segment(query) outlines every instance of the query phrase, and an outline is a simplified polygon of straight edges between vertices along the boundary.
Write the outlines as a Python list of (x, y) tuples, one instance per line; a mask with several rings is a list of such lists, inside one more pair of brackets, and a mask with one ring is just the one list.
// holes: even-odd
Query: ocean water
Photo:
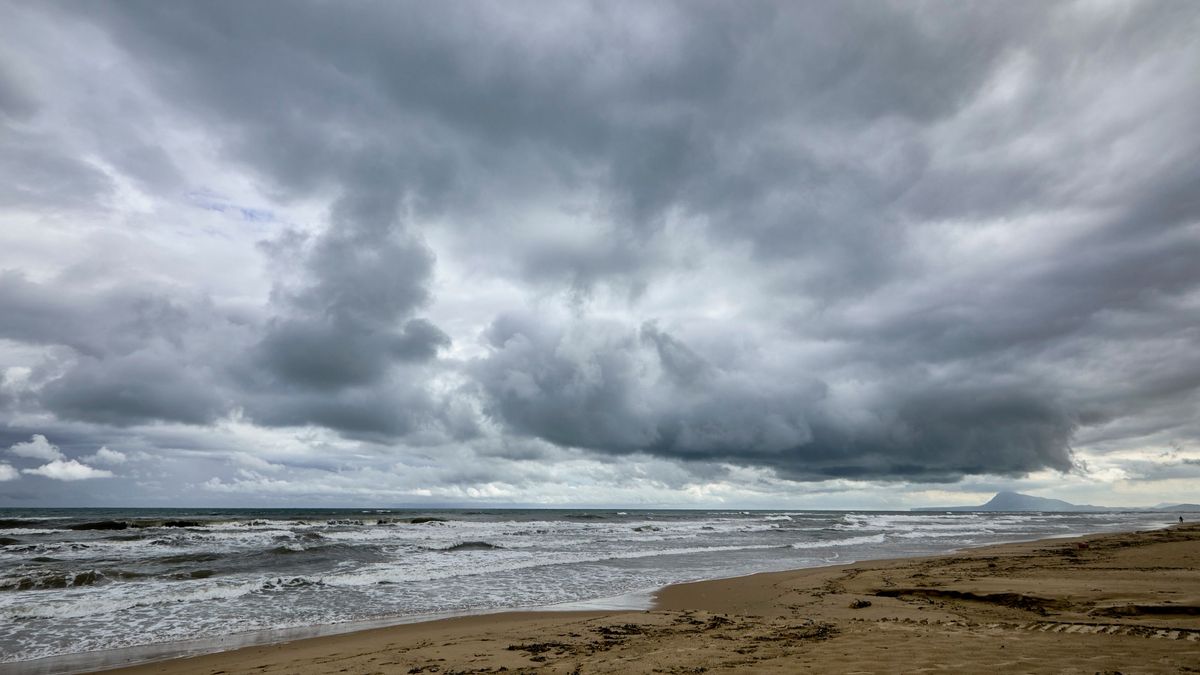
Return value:
[(0, 664), (62, 655), (300, 627), (580, 603), (646, 591), (677, 582), (872, 559), (940, 553), (983, 544), (1108, 531), (1157, 528), (1168, 525), (1176, 516), (1150, 513), (993, 513), (489, 510), (222, 510), (0, 509)]

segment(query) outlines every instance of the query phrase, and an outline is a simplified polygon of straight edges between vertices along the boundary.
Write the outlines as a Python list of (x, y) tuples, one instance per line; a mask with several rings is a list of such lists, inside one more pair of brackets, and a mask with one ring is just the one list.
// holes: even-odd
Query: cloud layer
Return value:
[[(8, 491), (33, 478), (138, 480), (146, 494), (186, 480), (226, 495), (230, 486), (355, 497), (336, 473), (357, 472), (363, 485), (402, 485), (405, 493), (538, 501), (551, 483), (627, 486), (641, 470), (643, 494), (718, 485), (741, 496), (835, 487), (843, 481), (928, 485), (1068, 472), (1091, 484), (1184, 471), (1200, 454), (1200, 225), (1199, 10), (1187, 3), (972, 3), (938, 6), (879, 3), (574, 3), (496, 8), (383, 2), (350, 8), (322, 3), (121, 3), (0, 5), (0, 317), (0, 420), (15, 468), (0, 471)], [(573, 475), (556, 475), (551, 465), (575, 462)], [(1171, 463), (1151, 459), (1176, 446)]]
[[(29, 441), (13, 444), (7, 449), (11, 455), (45, 461), (39, 466), (19, 471), (7, 464), (0, 465), (0, 482), (19, 478), (19, 473), (40, 476), (60, 481), (76, 481), (94, 478), (110, 478), (115, 475), (107, 470), (97, 469), (73, 459), (66, 459), (58, 447), (50, 442), (44, 435), (34, 434)], [(108, 463), (124, 456), (102, 447), (92, 459), (98, 459)]]

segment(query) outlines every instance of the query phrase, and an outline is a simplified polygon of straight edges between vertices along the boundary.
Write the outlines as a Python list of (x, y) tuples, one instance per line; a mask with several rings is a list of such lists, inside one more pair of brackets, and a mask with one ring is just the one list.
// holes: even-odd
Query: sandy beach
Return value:
[(769, 672), (882, 673), (910, 672), (1133, 673), (1200, 673), (1200, 525), (1188, 524), (1160, 530), (992, 546), (939, 557), (868, 562), (677, 585), (659, 591), (652, 611), (503, 613), (397, 626), (141, 665), (108, 672), (124, 675), (174, 674), (225, 675), (236, 673), (702, 673)]

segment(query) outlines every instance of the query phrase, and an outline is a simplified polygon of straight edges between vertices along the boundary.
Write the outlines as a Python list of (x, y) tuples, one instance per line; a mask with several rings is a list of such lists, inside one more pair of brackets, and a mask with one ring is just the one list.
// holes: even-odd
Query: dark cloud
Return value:
[(195, 372), (177, 362), (178, 354), (135, 353), (101, 360), (85, 356), (70, 367), (66, 374), (47, 383), (41, 393), (41, 401), (47, 410), (62, 418), (121, 425), (166, 421), (203, 425), (214, 421), (229, 408), (208, 374)]
[(0, 114), (8, 121), (16, 122), (27, 120), (36, 113), (38, 106), (34, 98), (25, 86), (15, 77), (11, 67), (4, 63), (0, 63)]
[[(0, 273), (0, 311), (5, 315), (0, 338), (65, 348), (51, 353), (32, 370), (37, 392), (17, 396), (3, 391), (5, 404), (33, 401), (61, 419), (124, 426), (166, 421), (200, 425), (211, 423), (238, 408), (266, 426), (318, 424), (357, 436), (390, 437), (438, 427), (437, 404), (422, 388), (427, 375), (411, 370), (407, 379), (390, 372), (391, 367), (428, 362), (449, 339), (427, 320), (403, 317), (423, 296), (406, 285), (413, 272), (404, 266), (410, 260), (419, 277), (431, 264), (423, 248), (347, 247), (345, 259), (316, 255), (331, 271), (290, 296), (278, 298), (277, 307), (287, 318), (252, 316), (217, 307), (204, 298), (188, 297), (165, 287), (152, 291), (137, 283), (99, 291), (62, 279), (35, 284), (17, 272)], [(390, 294), (409, 293), (404, 300)]]
[(6, 319), (0, 326), (0, 337), (38, 344), (63, 345), (87, 356), (98, 357), (129, 354), (157, 341), (179, 345), (196, 326), (188, 310), (197, 307), (196, 298), (186, 298), (174, 293), (177, 289), (163, 287), (155, 290), (134, 283), (106, 289), (97, 289), (64, 281), (38, 283), (31, 281), (18, 271), (0, 270), (0, 311)]
[(257, 423), (269, 426), (297, 426), (312, 425), (334, 429), (351, 438), (361, 438), (385, 441), (421, 430), (423, 425), (433, 426), (435, 419), (430, 416), (435, 404), (427, 394), (419, 388), (400, 382), (392, 382), (392, 386), (343, 388), (336, 391), (311, 391), (294, 393), (283, 390), (267, 390), (255, 393), (246, 399), (246, 412)]
[(220, 342), (240, 333), (240, 327), (202, 298), (189, 297), (170, 288), (150, 290), (135, 283), (98, 291), (62, 279), (35, 284), (16, 272), (0, 272), (0, 311), (5, 315), (0, 337), (62, 349), (50, 351), (31, 373), (37, 390), (24, 395), (61, 418), (124, 426), (159, 421), (205, 424), (227, 412), (229, 404), (213, 371), (227, 354)]
[(782, 472), (810, 480), (827, 476), (853, 478), (899, 476), (928, 481), (951, 481), (970, 474), (1018, 475), (1046, 467), (1066, 471), (1073, 465), (1069, 442), (1078, 424), (1068, 410), (1047, 395), (1030, 387), (1008, 386), (990, 382), (979, 384), (920, 382), (906, 390), (890, 392), (887, 403), (875, 412), (883, 418), (875, 426), (846, 428), (829, 427), (818, 430), (814, 444), (799, 450), (800, 460), (791, 466), (782, 466)]
[(1133, 466), (1129, 472), (1132, 478), (1143, 480), (1193, 480), (1200, 479), (1200, 460), (1183, 460), (1182, 461), (1157, 465), (1147, 463)]
[(867, 400), (851, 401), (832, 397), (825, 382), (792, 370), (777, 373), (760, 364), (752, 370), (728, 371), (708, 363), (679, 340), (649, 324), (634, 332), (603, 323), (549, 328), (529, 317), (503, 316), (487, 333), (493, 352), (472, 366), (491, 404), (486, 410), (517, 432), (540, 437), (562, 445), (620, 454), (645, 453), (689, 460), (756, 464), (776, 468), (782, 476), (803, 480), (829, 478), (953, 480), (965, 474), (991, 473), (1015, 475), (1046, 467), (1065, 470), (1071, 467), (1070, 439), (1078, 423), (1067, 408), (1031, 383), (1004, 383), (1001, 378), (945, 381), (909, 373), (910, 382), (882, 381)]
[[(919, 125), (950, 115), (967, 102), (1040, 11), (1030, 5), (1003, 11), (981, 5), (921, 13), (858, 3), (783, 6), (767, 2), (736, 10), (718, 5), (580, 7), (563, 17), (574, 37), (530, 35), (486, 12), (465, 15), (455, 9), (387, 4), (359, 14), (317, 4), (293, 5), (282, 22), (270, 2), (248, 8), (229, 2), (168, 9), (149, 3), (90, 8), (148, 66), (147, 73), (192, 113), (228, 125), (222, 142), (286, 194), (366, 183), (372, 195), (402, 196), (421, 213), (455, 212), (472, 221), (468, 208), (485, 199), (512, 200), (511, 187), (524, 199), (537, 182), (554, 185), (601, 182), (600, 213), (622, 224), (589, 253), (534, 240), (508, 247), (530, 279), (556, 279), (585, 289), (605, 279), (646, 277), (645, 241), (655, 235), (666, 212), (677, 208), (709, 219), (716, 234), (752, 241), (762, 254), (836, 259), (844, 267), (862, 260), (862, 245), (878, 239), (880, 249), (855, 271), (884, 270), (893, 215), (883, 210), (919, 178), (927, 155)], [(846, 144), (852, 152), (840, 159), (828, 156)], [(641, 21), (653, 26), (653, 33), (637, 33)]]
[(111, 180), (100, 168), (67, 150), (53, 134), (30, 124), (41, 107), (34, 93), (32, 84), (18, 74), (18, 69), (0, 54), (0, 207), (9, 208), (21, 207), (60, 210), (89, 206), (108, 195), (114, 186)]
[(406, 322), (401, 330), (388, 333), (374, 333), (353, 325), (339, 324), (332, 321), (281, 321), (272, 323), (254, 355), (274, 374), (284, 382), (318, 388), (335, 388), (348, 385), (371, 383), (383, 377), (389, 364), (398, 361), (423, 361), (435, 357), (439, 347), (448, 346), (448, 336), (424, 319), (413, 319)]
[(99, 200), (107, 197), (114, 187), (112, 181), (101, 169), (79, 157), (65, 152), (51, 139), (4, 125), (0, 127), (0, 203), (7, 207), (42, 208), (57, 210), (80, 208), (93, 205)]
[(330, 230), (315, 243), (302, 261), (309, 273), (297, 289), (277, 288), (273, 300), (278, 315), (270, 321), (265, 335), (253, 358), (283, 382), (315, 387), (335, 387), (368, 383), (385, 375), (389, 364), (399, 361), (428, 360), (450, 342), (448, 336), (426, 320), (407, 317), (429, 297), (424, 285), (432, 267), (432, 255), (418, 242), (395, 229), (396, 205), (350, 204), (344, 199), (339, 205), (358, 211), (351, 216), (337, 215)]
[(239, 361), (236, 377), (246, 385), (245, 412), (258, 423), (270, 426), (313, 425), (335, 429), (350, 437), (384, 440), (440, 427), (436, 403), (422, 385), (430, 374), (416, 366), (436, 358), (439, 350), (450, 345), (450, 337), (426, 319), (411, 316), (430, 299), (426, 286), (434, 262), (430, 251), (401, 223), (397, 195), (384, 186), (369, 190), (359, 184), (335, 203), (329, 228), (308, 247), (290, 245), (275, 248), (277, 254), (294, 255), (298, 258), (276, 264), (297, 263), (305, 272), (296, 286), (277, 286), (272, 293), (272, 315), (258, 344)]
[[(1079, 442), (1098, 453), (1144, 441), (1200, 443), (1195, 411), (1200, 389), (1196, 301), (1200, 288), (1200, 117), (1200, 10), (1187, 3), (1162, 2), (1115, 8), (1065, 3), (578, 3), (474, 8), (408, 3), (217, 2), (48, 4), (8, 11), (22, 29), (0, 56), (0, 205), (30, 223), (72, 212), (187, 249), (196, 195), (210, 195), (210, 161), (269, 204), (247, 210), (222, 197), (217, 212), (270, 213), (212, 237), (257, 240), (266, 273), (259, 289), (213, 290), (218, 283), (168, 283), (136, 265), (141, 252), (0, 263), (0, 337), (27, 350), (0, 365), (25, 368), (0, 390), (0, 411), (55, 418), (67, 438), (176, 424), (211, 430), (218, 420), (239, 419), (263, 430), (306, 426), (400, 453), (441, 443), (478, 442), (480, 456), (528, 463), (581, 451), (595, 460), (686, 462), (691, 476), (755, 466), (796, 481), (836, 478), (940, 481), (1071, 468)], [(75, 36), (110, 62), (109, 96), (78, 88), (100, 70), (37, 46), (41, 35)], [(149, 208), (130, 195), (139, 190), (162, 202)]]

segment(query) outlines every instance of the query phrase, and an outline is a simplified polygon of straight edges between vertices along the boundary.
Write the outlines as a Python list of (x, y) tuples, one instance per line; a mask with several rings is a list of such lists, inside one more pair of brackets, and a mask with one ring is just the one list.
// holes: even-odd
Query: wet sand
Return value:
[(108, 672), (124, 675), (175, 674), (185, 675), (358, 673), (797, 673), (1200, 673), (1200, 525), (1187, 524), (1160, 530), (992, 546), (939, 557), (877, 561), (676, 585), (659, 591), (653, 611), (503, 613), (410, 624), (141, 665)]

